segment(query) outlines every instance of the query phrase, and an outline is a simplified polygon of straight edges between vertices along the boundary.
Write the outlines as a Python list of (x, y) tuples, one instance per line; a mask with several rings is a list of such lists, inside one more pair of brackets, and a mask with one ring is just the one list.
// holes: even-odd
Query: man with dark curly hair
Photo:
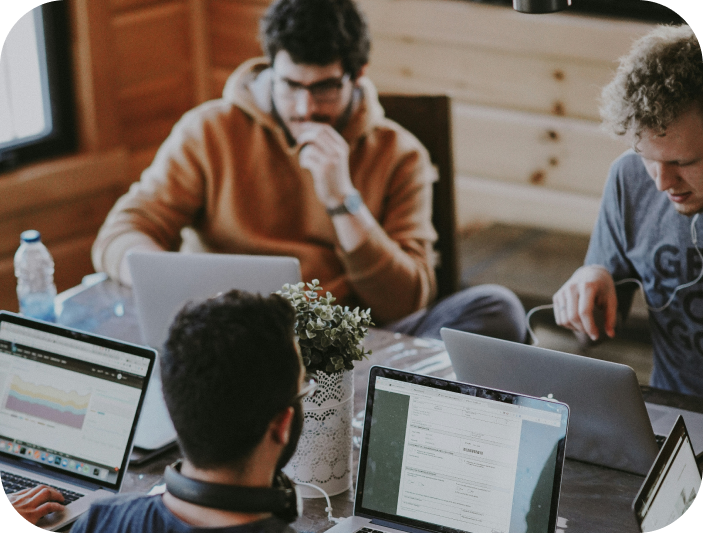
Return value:
[(120, 199), (109, 215), (92, 249), (95, 268), (126, 284), (131, 283), (125, 255), (131, 250), (187, 250), (247, 254), (295, 256), (300, 260), (303, 280), (319, 279), (323, 287), (333, 293), (341, 305), (371, 309), (376, 324), (409, 334), (438, 337), (441, 325), (522, 342), (525, 336), (524, 310), (516, 296), (501, 286), (479, 286), (463, 291), (427, 310), (436, 292), (433, 245), (437, 236), (431, 222), (431, 193), (436, 174), (425, 148), (407, 131), (385, 117), (373, 85), (365, 75), (371, 42), (366, 22), (353, 0), (276, 0), (261, 21), (261, 41), (267, 57), (250, 60), (239, 67), (227, 81), (222, 99), (208, 102), (187, 113), (176, 126), (138, 182)]
[(97, 502), (72, 528), (73, 533), (192, 533), (209, 531), (220, 533), (296, 533), (288, 524), (296, 515), (297, 502), (290, 481), (279, 472), (294, 454), (303, 423), (301, 398), (314, 390), (314, 383), (303, 387), (303, 366), (294, 335), (295, 312), (289, 302), (275, 293), (266, 298), (239, 291), (231, 291), (205, 301), (187, 304), (174, 319), (160, 362), (164, 396), (184, 459), (166, 470), (166, 492), (162, 495), (124, 494)]
[(697, 237), (703, 226), (697, 219), (703, 208), (703, 62), (700, 46), (692, 30), (686, 25), (658, 27), (635, 43), (630, 53), (622, 59), (614, 80), (603, 91), (601, 112), (605, 126), (616, 135), (626, 136), (633, 146), (612, 165), (604, 193), (599, 217), (592, 235), (585, 263), (553, 297), (556, 322), (597, 340), (603, 333), (613, 338), (618, 315), (626, 316), (635, 288), (642, 286), (649, 310), (654, 361), (651, 383), (655, 387), (703, 396), (703, 286), (700, 282), (703, 265), (703, 238)]

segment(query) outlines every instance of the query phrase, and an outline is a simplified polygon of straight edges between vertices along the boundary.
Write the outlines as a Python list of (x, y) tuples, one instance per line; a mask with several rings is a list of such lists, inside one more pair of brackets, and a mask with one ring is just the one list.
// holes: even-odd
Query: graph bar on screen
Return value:
[(5, 404), (6, 409), (78, 429), (82, 429), (90, 398), (90, 393), (82, 395), (75, 391), (69, 392), (45, 385), (39, 385), (24, 381), (19, 376), (15, 375), (12, 380)]

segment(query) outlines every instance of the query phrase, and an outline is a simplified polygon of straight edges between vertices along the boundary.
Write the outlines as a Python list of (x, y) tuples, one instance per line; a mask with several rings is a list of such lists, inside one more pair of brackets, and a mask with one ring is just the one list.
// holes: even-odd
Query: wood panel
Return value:
[(109, 6), (113, 12), (118, 12), (122, 11), (133, 10), (136, 8), (140, 8), (166, 3), (167, 0), (109, 0)]
[(41, 233), (43, 241), (47, 246), (74, 238), (77, 235), (91, 234), (95, 236), (110, 210), (119, 196), (124, 193), (124, 189), (110, 189), (88, 196), (77, 196), (64, 204), (52, 205), (39, 211), (0, 220), (0, 258), (13, 255), (20, 243), (20, 234), (26, 229), (36, 229)]
[(414, 41), (402, 41), (382, 36), (375, 39), (370, 65), (369, 74), (381, 91), (400, 91), (418, 94), (432, 94), (443, 93), (470, 103), (599, 120), (598, 99), (602, 88), (612, 77), (614, 71), (609, 64), (543, 57), (526, 54), (510, 54), (498, 50)]
[(71, 0), (70, 8), (73, 39), (72, 48), (78, 130), (80, 150), (94, 152), (113, 148), (121, 142), (121, 135), (117, 110), (115, 79), (113, 68), (111, 32), (105, 30), (109, 25), (109, 14), (104, 1), (88, 0)]
[(191, 70), (190, 33), (187, 5), (180, 0), (150, 8), (113, 16), (111, 27), (114, 33), (114, 42), (116, 81), (122, 91), (129, 86)]
[(211, 0), (209, 14), (209, 26), (211, 34), (211, 59), (213, 67), (225, 67), (232, 70), (247, 59), (263, 55), (258, 39), (259, 21), (266, 9), (268, 2), (257, 0), (242, 0), (235, 2), (224, 0)]
[(4, 219), (24, 213), (36, 213), (43, 207), (64, 203), (77, 196), (88, 196), (105, 189), (116, 188), (123, 188), (128, 185), (127, 168), (128, 163), (127, 150), (118, 149), (105, 153), (74, 156), (38, 164), (4, 175), (0, 182), (0, 218)]
[(116, 15), (111, 22), (115, 37), (115, 47), (119, 108), (123, 137), (130, 148), (137, 149), (160, 144), (165, 139), (173, 125), (185, 112), (196, 104), (191, 26), (190, 21), (191, 5), (179, 0)]
[(601, 130), (597, 123), (581, 120), (459, 104), (455, 104), (453, 110), (455, 165), (459, 174), (516, 182), (525, 185), (540, 185), (540, 190), (549, 189), (600, 196), (611, 162), (628, 148), (621, 140), (612, 139)]
[(374, 39), (381, 35), (395, 37), (401, 40), (416, 40), (477, 47), (526, 55), (574, 58), (602, 62), (610, 62), (628, 51), (633, 40), (645, 34), (652, 28), (652, 24), (570, 14), (566, 12), (537, 16), (518, 13), (508, 8), (455, 0), (358, 0), (359, 4), (366, 13)]
[(483, 223), (499, 222), (524, 226), (534, 226), (561, 231), (566, 231), (583, 234), (590, 234), (595, 223), (601, 199), (597, 196), (577, 194), (497, 181), (493, 179), (459, 176), (456, 181), (458, 216), (458, 224), (464, 228)]
[(194, 91), (196, 103), (201, 103), (211, 98), (210, 93), (210, 81), (209, 77), (210, 55), (210, 39), (208, 23), (208, 3), (204, 0), (188, 0), (191, 24), (191, 34), (193, 65)]
[(123, 121), (127, 123), (134, 122), (145, 122), (153, 118), (168, 117), (179, 117), (193, 106), (194, 95), (192, 88), (192, 82), (190, 74), (185, 72), (180, 72), (132, 85), (121, 91), (120, 96), (120, 102), (121, 106), (120, 113)]

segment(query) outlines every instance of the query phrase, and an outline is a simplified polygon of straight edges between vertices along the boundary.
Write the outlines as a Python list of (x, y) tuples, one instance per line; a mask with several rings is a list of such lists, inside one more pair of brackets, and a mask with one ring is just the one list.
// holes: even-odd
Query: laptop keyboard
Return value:
[[(23, 490), (28, 488), (32, 488), (43, 483), (4, 471), (0, 471), (0, 475), (5, 493), (9, 494)], [(51, 485), (48, 485), (61, 493), (65, 497), (64, 505), (66, 505), (84, 496), (85, 495), (77, 493)]]

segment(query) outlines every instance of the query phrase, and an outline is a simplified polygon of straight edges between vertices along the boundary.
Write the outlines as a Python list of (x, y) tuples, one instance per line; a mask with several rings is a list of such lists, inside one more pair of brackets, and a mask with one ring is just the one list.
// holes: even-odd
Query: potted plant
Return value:
[[(361, 343), (368, 333), (368, 327), (373, 326), (369, 310), (351, 309), (334, 304), (335, 298), (327, 291), (323, 297), (318, 279), (309, 283), (285, 284), (278, 293), (290, 301), (296, 311), (296, 323), (295, 328), (304, 364), (309, 374), (313, 374), (318, 382), (317, 392), (311, 397), (303, 399), (304, 427), (296, 453), (286, 468), (286, 473), (297, 482), (317, 485), (330, 495), (339, 494), (351, 487), (353, 394), (354, 390), (353, 373), (354, 362), (366, 358), (371, 352), (365, 351)], [(317, 491), (301, 486), (300, 491), (304, 497), (321, 497)]]

